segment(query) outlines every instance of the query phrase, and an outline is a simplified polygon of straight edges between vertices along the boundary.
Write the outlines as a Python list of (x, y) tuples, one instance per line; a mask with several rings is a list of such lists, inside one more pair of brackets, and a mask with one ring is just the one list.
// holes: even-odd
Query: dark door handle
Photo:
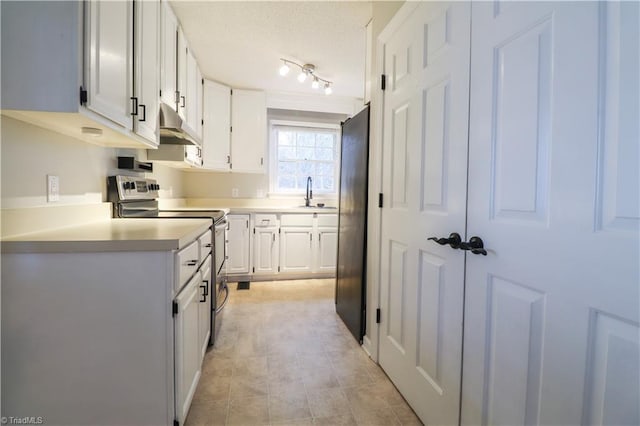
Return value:
[(142, 104), (139, 105), (139, 106), (142, 111), (142, 118), (139, 119), (140, 122), (146, 121), (146, 105)]
[(450, 234), (448, 238), (429, 237), (428, 240), (431, 240), (435, 242), (440, 245), (450, 245), (451, 247), (455, 249), (459, 248), (461, 243), (462, 243), (462, 240), (459, 234), (454, 232)]
[(480, 237), (474, 236), (470, 238), (469, 242), (461, 242), (458, 248), (462, 250), (470, 251), (474, 254), (480, 254), (486, 257), (487, 252), (484, 248), (483, 240)]

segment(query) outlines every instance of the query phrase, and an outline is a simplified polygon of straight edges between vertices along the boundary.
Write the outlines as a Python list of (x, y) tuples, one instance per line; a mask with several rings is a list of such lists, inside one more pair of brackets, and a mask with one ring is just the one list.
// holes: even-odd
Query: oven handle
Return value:
[(216, 314), (220, 313), (224, 308), (228, 302), (229, 296), (229, 289), (227, 283), (224, 284), (224, 289), (223, 289), (226, 293), (223, 303), (218, 307), (215, 311)]

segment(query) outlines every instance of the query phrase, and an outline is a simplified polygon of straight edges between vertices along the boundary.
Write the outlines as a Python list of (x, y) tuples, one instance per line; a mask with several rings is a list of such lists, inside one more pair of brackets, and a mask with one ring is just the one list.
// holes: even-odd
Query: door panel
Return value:
[(87, 2), (89, 11), (88, 24), (88, 60), (87, 81), (88, 95), (87, 108), (109, 119), (127, 129), (132, 129), (131, 105), (133, 70), (132, 64), (133, 28), (133, 4), (129, 1), (119, 1), (109, 2), (94, 0)]
[(313, 229), (309, 227), (281, 227), (280, 250), (280, 260), (281, 272), (311, 272), (312, 268), (312, 249)]
[(279, 249), (277, 228), (267, 228), (255, 227), (255, 231), (253, 247), (254, 253), (254, 273), (276, 273), (278, 265), (278, 249)]
[(472, 5), (473, 33), (469, 149), (468, 236), (480, 235), (489, 251), (487, 257), (467, 254), (462, 412), (462, 424), (639, 424), (637, 368), (640, 362), (638, 346), (639, 296), (638, 196), (637, 191), (639, 142), (638, 123), (638, 30), (639, 8), (637, 3), (477, 3)]
[(136, 122), (136, 133), (156, 144), (158, 143), (158, 109), (159, 99), (158, 94), (160, 89), (159, 58), (159, 34), (160, 4), (158, 0), (136, 2), (136, 34), (138, 50), (136, 54), (136, 95), (139, 99), (139, 113)]
[(461, 372), (464, 253), (428, 240), (431, 236), (446, 237), (454, 231), (464, 236), (465, 228), (470, 31), (470, 7), (468, 3), (445, 3), (425, 2), (404, 5), (415, 9), (384, 43), (385, 69), (390, 84), (384, 95), (383, 156), (383, 192), (390, 203), (382, 209), (381, 244), (381, 291), (380, 364), (425, 424), (458, 424)]

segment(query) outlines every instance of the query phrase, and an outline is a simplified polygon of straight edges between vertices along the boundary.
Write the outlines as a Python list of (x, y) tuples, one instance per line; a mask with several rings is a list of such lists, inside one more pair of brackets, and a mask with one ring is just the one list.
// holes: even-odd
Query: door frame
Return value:
[(378, 205), (379, 195), (382, 191), (382, 168), (384, 103), (385, 99), (384, 92), (381, 88), (381, 77), (385, 72), (385, 44), (404, 22), (419, 6), (419, 2), (405, 2), (391, 19), (375, 40), (376, 50), (375, 77), (372, 82), (369, 149), (368, 214), (367, 238), (368, 240), (366, 257), (367, 261), (366, 272), (366, 330), (363, 339), (362, 347), (374, 361), (378, 362), (379, 354), (379, 326), (376, 322), (376, 311), (380, 306), (380, 265), (382, 210)]

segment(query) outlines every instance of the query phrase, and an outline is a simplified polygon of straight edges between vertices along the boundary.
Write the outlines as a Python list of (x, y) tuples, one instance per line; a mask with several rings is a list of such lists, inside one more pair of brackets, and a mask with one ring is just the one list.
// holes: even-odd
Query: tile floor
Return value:
[(371, 361), (346, 328), (335, 312), (334, 297), (334, 279), (267, 282), (252, 282), (250, 290), (236, 290), (236, 284), (230, 284), (231, 298), (224, 313), (222, 328), (214, 348), (210, 349), (205, 358), (202, 375), (185, 425), (386, 425), (420, 425), (421, 423), (381, 369)]

